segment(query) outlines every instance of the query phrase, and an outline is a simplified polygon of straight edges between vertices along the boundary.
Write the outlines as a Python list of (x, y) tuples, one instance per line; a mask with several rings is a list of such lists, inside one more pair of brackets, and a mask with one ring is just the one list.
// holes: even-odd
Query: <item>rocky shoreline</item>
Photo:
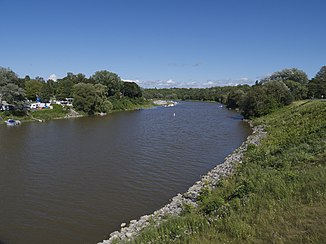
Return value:
[(145, 228), (150, 225), (159, 225), (169, 216), (177, 216), (182, 213), (184, 206), (189, 206), (198, 207), (196, 202), (198, 197), (204, 188), (213, 189), (221, 179), (227, 177), (233, 173), (236, 165), (242, 163), (244, 153), (250, 144), (258, 145), (263, 137), (265, 137), (266, 133), (264, 126), (260, 125), (252, 128), (253, 130), (252, 134), (247, 137), (246, 141), (243, 142), (242, 145), (225, 158), (223, 163), (218, 165), (211, 170), (192, 186), (187, 191), (172, 198), (171, 202), (160, 209), (151, 214), (142, 216), (139, 220), (131, 220), (129, 224), (123, 223), (122, 222), (120, 231), (116, 231), (110, 234), (110, 238), (97, 244), (108, 244), (114, 241), (130, 241), (136, 236)]

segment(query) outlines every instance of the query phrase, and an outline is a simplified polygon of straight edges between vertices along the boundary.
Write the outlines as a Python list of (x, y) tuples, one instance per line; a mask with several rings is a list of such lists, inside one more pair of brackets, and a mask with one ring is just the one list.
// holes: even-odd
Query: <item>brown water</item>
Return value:
[(0, 244), (34, 244), (41, 243), (56, 244), (95, 243), (108, 238), (109, 233), (120, 228), (120, 224), (149, 213), (163, 206), (177, 193), (186, 191), (203, 174), (222, 161), (224, 157), (241, 144), (250, 132), (249, 126), (243, 122), (238, 114), (219, 107), (217, 103), (183, 102), (172, 108), (157, 108), (139, 111), (115, 113), (105, 117), (90, 117), (75, 119), (50, 121), (45, 123), (24, 123), (18, 127), (0, 126)]

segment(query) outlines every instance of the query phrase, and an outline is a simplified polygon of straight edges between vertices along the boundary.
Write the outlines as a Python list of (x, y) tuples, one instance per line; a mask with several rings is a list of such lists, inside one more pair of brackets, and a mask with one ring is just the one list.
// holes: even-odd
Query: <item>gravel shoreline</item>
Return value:
[(211, 170), (192, 186), (187, 191), (172, 198), (171, 202), (160, 209), (151, 214), (142, 216), (139, 220), (131, 220), (129, 224), (123, 223), (122, 222), (120, 231), (115, 231), (110, 234), (110, 238), (97, 244), (109, 244), (115, 241), (130, 241), (136, 236), (145, 228), (150, 225), (160, 225), (165, 218), (169, 216), (177, 216), (181, 214), (185, 205), (197, 207), (197, 199), (203, 188), (213, 189), (221, 179), (227, 177), (233, 173), (236, 165), (241, 163), (245, 152), (250, 144), (258, 145), (263, 137), (265, 137), (266, 133), (263, 125), (252, 127), (253, 131), (242, 144), (224, 159), (223, 163), (218, 165)]

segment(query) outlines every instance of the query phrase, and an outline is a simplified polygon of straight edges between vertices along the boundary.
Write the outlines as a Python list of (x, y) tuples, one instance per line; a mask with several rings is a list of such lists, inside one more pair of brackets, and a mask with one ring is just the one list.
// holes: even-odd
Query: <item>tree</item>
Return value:
[(295, 82), (291, 80), (288, 80), (284, 81), (284, 83), (289, 89), (292, 95), (294, 100), (299, 100), (308, 98), (307, 97), (308, 91), (308, 87), (297, 82)]
[(264, 85), (254, 85), (251, 89), (246, 95), (243, 100), (240, 107), (245, 118), (258, 117), (265, 115), (278, 108), (291, 103), (293, 99), (288, 87), (281, 81), (273, 80), (275, 81), (269, 81), (262, 84)]
[(276, 80), (281, 81), (292, 80), (292, 81), (300, 83), (302, 85), (307, 85), (309, 81), (308, 78), (307, 74), (303, 71), (296, 68), (290, 68), (288, 69), (284, 69), (280, 71), (274, 73), (268, 78), (266, 79), (271, 80)]
[(243, 101), (245, 96), (245, 92), (239, 89), (232, 91), (228, 94), (227, 103), (227, 108), (235, 109), (240, 107), (240, 106)]
[(58, 80), (56, 84), (56, 93), (55, 95), (57, 100), (62, 100), (66, 98), (72, 97), (72, 89), (74, 85), (73, 81), (72, 81), (68, 79), (60, 79), (62, 80)]
[(73, 98), (74, 98), (73, 102), (73, 106), (78, 110), (83, 111), (89, 114), (93, 114), (95, 111), (96, 95), (96, 91), (93, 85), (91, 84), (81, 83), (77, 83), (79, 84), (74, 85), (72, 90)]
[(113, 108), (113, 106), (111, 102), (107, 100), (107, 88), (105, 85), (99, 84), (95, 84), (94, 87), (96, 92), (95, 111), (98, 112), (102, 112), (106, 113), (112, 110)]
[(124, 82), (123, 84), (122, 93), (123, 95), (131, 98), (142, 97), (142, 92), (140, 87), (134, 82)]
[(13, 83), (7, 83), (9, 84), (0, 87), (0, 94), (2, 101), (6, 101), (6, 102), (15, 106), (17, 107), (15, 108), (21, 108), (24, 103), (25, 99), (25, 95), (24, 90), (17, 85)]
[(89, 82), (87, 78), (86, 78), (84, 74), (80, 73), (76, 74), (71, 73), (73, 72), (68, 72), (66, 77), (65, 77), (61, 80), (69, 80), (73, 82), (74, 84), (83, 83), (87, 83)]
[(326, 98), (326, 66), (323, 66), (315, 76), (309, 83), (308, 86), (309, 92), (309, 96), (315, 98)]
[(18, 77), (14, 72), (9, 69), (4, 68), (0, 66), (0, 102), (5, 101), (17, 107), (19, 107), (23, 105), (23, 101), (25, 100), (25, 94), (23, 88), (18, 85), (21, 85), (20, 81)]
[(120, 96), (120, 93), (123, 86), (123, 82), (118, 75), (112, 72), (107, 71), (105, 70), (101, 70), (103, 71), (98, 71), (92, 76), (89, 78), (92, 80), (96, 83), (102, 84), (106, 86), (107, 86), (107, 92), (108, 96), (112, 96), (117, 95), (115, 96)]
[(43, 86), (45, 83), (42, 82), (38, 80), (29, 80), (25, 81), (25, 92), (27, 99), (35, 101), (38, 96), (40, 96), (41, 90)]
[(78, 110), (83, 111), (89, 114), (93, 114), (96, 112), (109, 112), (113, 107), (110, 101), (107, 100), (106, 91), (107, 93), (107, 87), (101, 84), (95, 84), (95, 85), (87, 83), (79, 83), (73, 86), (73, 99), (74, 97), (73, 106)]
[(34, 80), (44, 83), (45, 83), (45, 79), (43, 77), (37, 76), (37, 78), (36, 76)]
[(14, 84), (19, 85), (19, 79), (17, 75), (11, 70), (8, 68), (6, 68), (0, 67), (0, 87), (3, 86), (4, 86), (10, 83)]
[(289, 105), (293, 100), (292, 93), (291, 95), (289, 88), (281, 81), (273, 80), (263, 84), (264, 89), (265, 88), (268, 95), (272, 102), (275, 104), (274, 107), (279, 107), (285, 105)]
[(48, 82), (43, 84), (41, 89), (40, 92), (39, 96), (42, 102), (49, 102), (52, 96), (53, 96), (53, 92), (54, 92), (52, 87), (50, 83)]
[(241, 105), (240, 109), (242, 110), (242, 114), (245, 118), (258, 117), (267, 114), (272, 110), (272, 106), (273, 106), (265, 89), (261, 86), (254, 86), (246, 95), (242, 104)]

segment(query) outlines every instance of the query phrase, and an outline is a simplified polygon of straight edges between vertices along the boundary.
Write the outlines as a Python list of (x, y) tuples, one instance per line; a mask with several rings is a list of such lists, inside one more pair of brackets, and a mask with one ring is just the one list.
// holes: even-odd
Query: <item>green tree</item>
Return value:
[(25, 81), (25, 92), (27, 99), (35, 101), (38, 96), (40, 96), (41, 90), (43, 86), (45, 83), (42, 82), (38, 80), (29, 80)]
[(72, 89), (74, 85), (73, 81), (68, 79), (61, 79), (56, 82), (56, 91), (55, 95), (57, 100), (63, 100), (63, 99), (72, 97)]
[(107, 88), (107, 92), (108, 96), (120, 96), (120, 93), (123, 86), (123, 82), (119, 76), (115, 73), (104, 70), (100, 71), (96, 71), (94, 75), (89, 78), (95, 82), (93, 83), (98, 83), (106, 86)]
[(142, 91), (140, 87), (134, 82), (124, 82), (123, 84), (122, 93), (123, 95), (131, 98), (142, 97)]
[(17, 108), (22, 107), (23, 104), (25, 100), (25, 94), (19, 79), (18, 77), (12, 70), (1, 67), (0, 68), (0, 102), (5, 101), (17, 107)]
[(326, 98), (326, 66), (323, 66), (315, 76), (309, 83), (308, 86), (309, 92), (309, 96), (315, 98)]
[(308, 98), (307, 97), (308, 91), (308, 87), (297, 82), (291, 80), (287, 80), (283, 82), (289, 89), (292, 95), (294, 100), (299, 100)]
[(111, 102), (107, 100), (107, 88), (105, 85), (99, 84), (95, 84), (94, 87), (96, 92), (95, 111), (98, 112), (102, 112), (106, 113), (112, 110), (113, 106)]
[(284, 69), (280, 71), (274, 73), (268, 78), (266, 79), (271, 80), (277, 80), (281, 81), (292, 80), (292, 81), (300, 83), (302, 85), (307, 85), (309, 81), (308, 78), (307, 74), (303, 71), (296, 68), (287, 68), (289, 69)]
[(72, 91), (73, 96), (74, 100), (73, 101), (73, 105), (77, 110), (82, 111), (83, 111), (89, 114), (93, 114), (95, 112), (96, 96), (96, 90), (93, 84), (79, 83), (75, 85), (74, 84)]
[(242, 104), (241, 105), (240, 109), (242, 110), (242, 113), (245, 118), (258, 117), (269, 113), (272, 109), (272, 104), (266, 91), (263, 86), (254, 86), (246, 95)]
[(71, 73), (73, 72), (68, 72), (66, 76), (66, 77), (63, 78), (63, 80), (69, 80), (73, 82), (74, 84), (83, 83), (88, 83), (88, 80), (85, 75), (81, 73), (75, 74)]
[(273, 81), (269, 81), (263, 84), (264, 89), (265, 88), (268, 95), (271, 100), (274, 104), (274, 107), (279, 107), (285, 105), (289, 105), (293, 100), (292, 93), (291, 95), (290, 90), (284, 83), (284, 82), (276, 80), (271, 80)]
[(240, 107), (243, 101), (245, 96), (245, 92), (239, 89), (232, 91), (228, 94), (227, 102), (226, 104), (228, 108), (235, 109)]
[(78, 110), (83, 111), (89, 114), (93, 114), (96, 112), (108, 112), (112, 110), (113, 106), (110, 101), (107, 100), (107, 96), (106, 95), (107, 91), (107, 87), (101, 84), (95, 84), (95, 85), (87, 83), (79, 83), (73, 86), (73, 99), (74, 97), (73, 106)]
[(53, 95), (53, 88), (49, 82), (43, 84), (41, 89), (40, 92), (39, 96), (42, 102), (49, 102), (51, 98)]
[(13, 83), (7, 83), (9, 84), (0, 87), (0, 98), (1, 96), (0, 103), (1, 101), (1, 100), (13, 105), (17, 107), (16, 108), (20, 109), (23, 105), (26, 98), (25, 99), (25, 94), (23, 88), (21, 88), (17, 85)]
[(17, 75), (13, 71), (8, 68), (6, 68), (0, 67), (0, 87), (3, 86), (4, 86), (10, 83), (15, 84), (19, 86), (19, 79)]

